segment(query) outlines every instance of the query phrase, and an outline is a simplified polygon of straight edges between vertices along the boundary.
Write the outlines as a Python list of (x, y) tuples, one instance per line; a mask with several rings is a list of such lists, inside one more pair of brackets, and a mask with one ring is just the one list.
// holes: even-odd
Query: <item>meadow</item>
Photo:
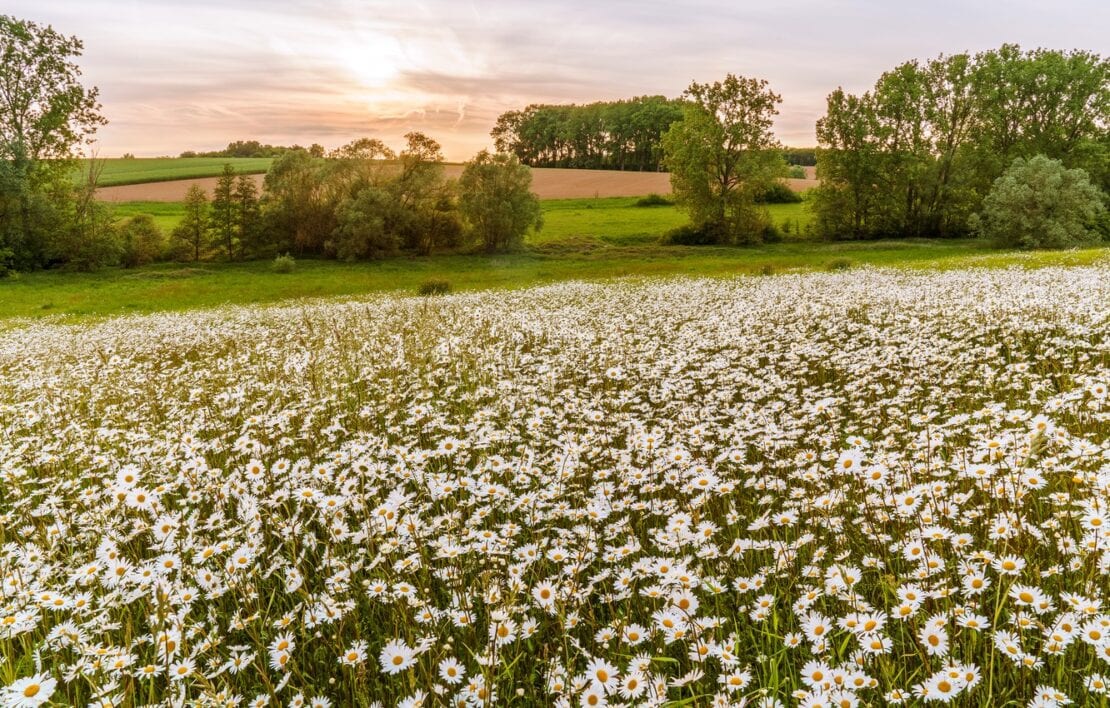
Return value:
[(565, 284), (424, 298), (387, 296), (124, 317), (68, 326), (33, 324), (0, 335), (0, 681), (3, 704), (348, 705), (820, 706), (824, 705), (1106, 706), (1110, 666), (1110, 347), (1110, 269), (1100, 266), (928, 271), (873, 269), (757, 277)]
[(38, 272), (0, 280), (0, 331), (36, 321), (77, 322), (121, 314), (187, 310), (233, 304), (260, 304), (307, 298), (340, 297), (383, 292), (415, 293), (427, 281), (446, 281), (453, 291), (520, 288), (564, 281), (640, 280), (674, 275), (723, 277), (848, 269), (876, 266), (907, 270), (1101, 265), (1110, 260), (1110, 250), (1102, 248), (1062, 251), (998, 251), (977, 240), (937, 240), (919, 239), (850, 243), (790, 242), (743, 248), (646, 244), (608, 245), (603, 237), (579, 237), (526, 247), (521, 252), (501, 255), (471, 254), (397, 258), (374, 262), (346, 263), (329, 260), (298, 260), (293, 273), (275, 273), (269, 262), (176, 264), (160, 264), (131, 270), (107, 269), (91, 273), (67, 272)]
[[(230, 164), (238, 173), (249, 174), (265, 173), (269, 168), (273, 158), (219, 158), (114, 158), (99, 160), (103, 167), (98, 183), (104, 187), (220, 176), (225, 164)], [(81, 171), (88, 170), (88, 163), (82, 162), (80, 171), (73, 176), (76, 181), (81, 179)]]
[[(688, 223), (686, 214), (675, 205), (637, 206), (642, 197), (554, 199), (541, 200), (544, 222), (542, 229), (527, 236), (530, 245), (547, 244), (560, 241), (585, 239), (595, 244), (626, 245), (656, 243), (670, 230)], [(165, 234), (169, 234), (184, 216), (184, 205), (179, 202), (134, 201), (111, 204), (112, 212), (119, 220), (144, 213), (152, 217)], [(803, 228), (813, 219), (807, 202), (791, 204), (773, 204), (767, 206), (773, 223), (781, 229), (785, 224), (796, 236), (798, 228)]]

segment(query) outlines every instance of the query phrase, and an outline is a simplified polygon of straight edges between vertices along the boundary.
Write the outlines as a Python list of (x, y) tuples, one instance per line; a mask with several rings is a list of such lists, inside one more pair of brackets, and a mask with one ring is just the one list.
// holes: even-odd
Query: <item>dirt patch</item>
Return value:
[[(667, 194), (671, 192), (668, 173), (546, 168), (533, 169), (533, 189), (541, 199), (551, 199), (640, 196), (652, 193)], [(98, 190), (99, 197), (106, 202), (144, 201), (169, 202), (181, 202), (190, 186), (198, 185), (210, 195), (219, 178), (204, 178), (108, 187)], [(803, 191), (817, 185), (813, 168), (807, 168), (808, 179), (786, 179), (787, 184), (796, 191)], [(462, 170), (462, 165), (447, 165), (446, 170), (448, 177), (457, 178)], [(251, 175), (261, 189), (264, 175)]]

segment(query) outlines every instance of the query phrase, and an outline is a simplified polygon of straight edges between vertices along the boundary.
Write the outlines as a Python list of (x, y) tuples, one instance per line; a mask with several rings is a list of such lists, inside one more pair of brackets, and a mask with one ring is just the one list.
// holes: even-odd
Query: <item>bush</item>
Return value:
[(826, 264), (826, 269), (830, 271), (843, 271), (851, 269), (854, 264), (852, 260), (848, 258), (840, 257), (842, 258), (837, 258), (830, 261)]
[(15, 257), (14, 251), (9, 248), (0, 247), (0, 279), (10, 277), (17, 272), (14, 265)]
[(165, 248), (165, 240), (162, 232), (150, 215), (140, 214), (124, 221), (118, 228), (121, 251), (120, 261), (123, 266), (129, 268), (140, 266), (152, 262), (161, 256)]
[(793, 203), (799, 203), (803, 201), (802, 196), (781, 182), (775, 182), (754, 199), (758, 203), (770, 204)]
[(271, 270), (275, 273), (286, 274), (294, 272), (296, 268), (296, 261), (288, 252), (287, 254), (276, 256), (271, 265)]
[(1106, 211), (1101, 191), (1089, 181), (1088, 175), (1083, 169), (1068, 169), (1060, 162), (1040, 154), (1027, 160), (1018, 157), (994, 184), (984, 200), (982, 211), (972, 219), (972, 228), (980, 235), (1005, 247), (1028, 248), (1064, 248), (1094, 242), (1099, 239), (1097, 225)]
[(692, 224), (687, 224), (668, 231), (664, 236), (664, 242), (679, 245), (711, 245), (720, 243), (721, 235), (721, 229), (711, 225), (696, 226)]
[(780, 243), (783, 239), (783, 235), (778, 226), (770, 221), (764, 225), (762, 231), (762, 239), (764, 243)]
[(444, 295), (451, 291), (451, 286), (449, 281), (442, 279), (428, 279), (420, 284), (417, 291), (419, 295), (424, 296)]
[(459, 197), (459, 208), (471, 232), (483, 245), (487, 252), (507, 251), (521, 246), (526, 232), (533, 228), (539, 230), (543, 226), (542, 210), (538, 199), (531, 189), (532, 177), (530, 169), (512, 155), (491, 154), (483, 149), (472, 161), (466, 163), (458, 181)]
[(672, 199), (656, 193), (652, 193), (637, 200), (633, 206), (640, 207), (674, 206), (674, 202)]
[(803, 166), (797, 165), (792, 165), (788, 171), (788, 177), (794, 179), (806, 179), (807, 175), (806, 171)]

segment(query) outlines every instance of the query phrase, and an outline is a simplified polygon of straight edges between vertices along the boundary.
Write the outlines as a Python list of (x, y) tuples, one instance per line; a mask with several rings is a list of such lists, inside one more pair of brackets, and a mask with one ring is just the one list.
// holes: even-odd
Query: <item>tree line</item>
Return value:
[(975, 218), (996, 181), (1019, 159), (1024, 163), (1040, 154), (1065, 169), (1081, 169), (1104, 196), (1110, 188), (1110, 62), (1093, 53), (1082, 51), (1023, 50), (1012, 44), (995, 50), (942, 56), (926, 62), (910, 61), (882, 74), (871, 90), (855, 96), (838, 88), (827, 97), (827, 114), (817, 122), (819, 187), (813, 193), (817, 230), (828, 238), (859, 238), (968, 235), (982, 222)]
[(185, 158), (194, 158), (198, 157), (213, 158), (274, 158), (287, 152), (303, 150), (315, 157), (324, 157), (326, 148), (315, 142), (307, 148), (295, 144), (291, 146), (279, 146), (264, 144), (257, 140), (238, 140), (229, 143), (225, 149), (210, 151), (195, 151), (191, 150), (182, 152), (178, 157)]
[(505, 112), (499, 116), (491, 133), (497, 151), (514, 155), (524, 164), (535, 167), (661, 171), (663, 158), (660, 143), (662, 136), (672, 124), (682, 118), (682, 101), (669, 99), (662, 96), (644, 96), (631, 99), (578, 105), (530, 105), (522, 110)]
[(238, 175), (228, 163), (210, 195), (195, 184), (185, 193), (183, 218), (166, 240), (150, 216), (137, 215), (117, 226), (119, 263), (130, 267), (158, 260), (250, 260), (292, 255), (355, 260), (379, 259), (404, 253), (427, 255), (439, 250), (480, 249), (490, 253), (519, 247), (526, 232), (542, 225), (539, 201), (530, 190), (531, 171), (512, 156), (482, 152), (466, 164), (458, 181), (446, 179), (440, 144), (419, 132), (406, 134), (406, 147), (397, 153), (377, 139), (361, 138), (318, 158), (304, 149), (289, 150), (275, 159), (259, 192), (251, 175)]

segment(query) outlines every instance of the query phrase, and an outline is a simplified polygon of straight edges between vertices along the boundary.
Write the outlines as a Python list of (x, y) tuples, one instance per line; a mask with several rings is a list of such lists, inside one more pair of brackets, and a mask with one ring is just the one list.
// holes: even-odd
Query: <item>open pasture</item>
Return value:
[(1045, 697), (1104, 707), (1110, 664), (1110, 348), (1110, 270), (1098, 267), (922, 272), (867, 270), (761, 278), (681, 279), (599, 285), (578, 283), (431, 298), (389, 297), (119, 318), (78, 326), (35, 325), (0, 335), (0, 578), (0, 684), (48, 695), (57, 703), (157, 699), (202, 705), (606, 705), (875, 705), (943, 703), (965, 706), (1052, 705)]
[[(213, 178), (221, 174), (225, 164), (230, 164), (238, 173), (249, 174), (266, 173), (273, 158), (220, 158), (115, 158), (101, 160), (103, 168), (98, 181), (100, 187), (110, 187), (179, 181), (200, 178)], [(87, 163), (81, 163), (82, 170), (88, 170)], [(179, 191), (183, 197), (187, 184)], [(105, 194), (113, 194), (109, 189)]]

